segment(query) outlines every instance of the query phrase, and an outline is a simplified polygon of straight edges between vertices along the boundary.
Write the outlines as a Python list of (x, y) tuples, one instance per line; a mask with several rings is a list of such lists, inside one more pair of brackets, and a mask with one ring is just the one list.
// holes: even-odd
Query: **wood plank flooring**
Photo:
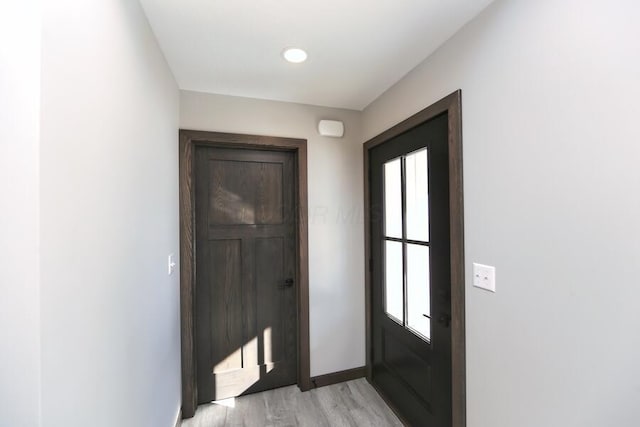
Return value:
[(220, 426), (241, 427), (287, 427), (300, 426), (307, 427), (380, 426), (401, 427), (402, 424), (368, 382), (363, 378), (332, 385), (302, 393), (296, 385), (235, 398), (234, 408), (218, 404), (199, 405), (195, 417), (182, 421), (182, 427), (216, 427)]

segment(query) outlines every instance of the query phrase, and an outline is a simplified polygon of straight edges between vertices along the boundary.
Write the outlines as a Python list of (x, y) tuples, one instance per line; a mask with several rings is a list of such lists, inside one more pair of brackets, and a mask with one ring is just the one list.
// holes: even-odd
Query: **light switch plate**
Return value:
[(496, 292), (495, 281), (495, 267), (476, 263), (473, 263), (473, 285), (476, 287), (487, 290), (492, 292)]
[(173, 253), (168, 255), (168, 275), (172, 275), (173, 271), (174, 272), (176, 265), (174, 255)]

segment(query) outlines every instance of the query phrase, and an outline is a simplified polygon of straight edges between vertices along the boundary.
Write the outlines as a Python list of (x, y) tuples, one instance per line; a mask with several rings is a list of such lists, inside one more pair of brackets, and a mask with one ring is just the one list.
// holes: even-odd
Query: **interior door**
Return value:
[(377, 388), (410, 425), (432, 427), (452, 426), (451, 380), (451, 303), (449, 197), (448, 127), (447, 114), (442, 114), (370, 150), (371, 243), (372, 289), (372, 365), (371, 378)]
[(296, 256), (294, 193), (295, 189), (294, 156), (291, 152), (224, 148), (196, 147), (195, 160), (196, 276), (195, 338), (196, 342), (198, 404), (297, 383)]

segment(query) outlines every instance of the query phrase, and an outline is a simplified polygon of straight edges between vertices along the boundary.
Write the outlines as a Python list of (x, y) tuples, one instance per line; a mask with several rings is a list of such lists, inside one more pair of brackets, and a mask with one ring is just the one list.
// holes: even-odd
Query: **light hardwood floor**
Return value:
[(375, 426), (403, 426), (398, 419), (368, 382), (364, 378), (315, 389), (302, 394), (296, 385), (235, 398), (235, 408), (216, 404), (201, 405), (193, 418), (182, 421), (182, 427), (215, 427), (219, 426), (272, 427), (306, 426), (310, 427)]

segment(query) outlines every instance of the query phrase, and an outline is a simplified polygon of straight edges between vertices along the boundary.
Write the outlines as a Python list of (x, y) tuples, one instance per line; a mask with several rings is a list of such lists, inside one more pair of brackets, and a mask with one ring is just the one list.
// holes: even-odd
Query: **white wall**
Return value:
[[(362, 199), (362, 153), (359, 112), (289, 103), (181, 91), (180, 128), (300, 138), (308, 139), (309, 255), (310, 287), (310, 343), (312, 376), (364, 366), (364, 273)], [(344, 120), (346, 132), (343, 140), (319, 136), (316, 129), (319, 119)]]
[(41, 31), (40, 24), (41, 6), (39, 1), (26, 0), (18, 2), (0, 2), (0, 198), (2, 205), (0, 214), (0, 309), (0, 424), (18, 427), (40, 426), (40, 344), (38, 258), (38, 161), (40, 105), (40, 47)]
[[(364, 111), (363, 128), (366, 140), (460, 87), (463, 95), (463, 125), (466, 257), (467, 265), (467, 331), (468, 423), (469, 427), (599, 427), (603, 426), (632, 427), (640, 424), (640, 286), (637, 269), (640, 264), (640, 132), (637, 103), (640, 97), (640, 3), (633, 1), (498, 1)], [(497, 294), (491, 294), (471, 287), (471, 264), (473, 260), (497, 266)]]
[(173, 427), (180, 404), (180, 358), (178, 274), (166, 275), (167, 254), (179, 251), (178, 234), (177, 143), (179, 95), (177, 87), (137, 1), (119, 0), (64, 0), (46, 3), (43, 26), (41, 148), (40, 152), (41, 224), (42, 416), (44, 427), (89, 426)]

